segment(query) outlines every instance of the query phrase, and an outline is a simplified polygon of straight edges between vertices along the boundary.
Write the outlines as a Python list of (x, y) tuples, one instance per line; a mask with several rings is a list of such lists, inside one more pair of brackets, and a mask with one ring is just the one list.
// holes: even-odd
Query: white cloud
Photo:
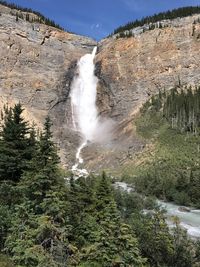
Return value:
[(136, 12), (141, 10), (142, 8), (143, 10), (143, 4), (142, 2), (144, 1), (129, 0), (121, 0), (124, 5), (125, 3), (125, 5), (129, 10), (134, 11)]
[(93, 24), (89, 27), (93, 30), (94, 29), (97, 29), (101, 27), (101, 24), (99, 23), (95, 24)]

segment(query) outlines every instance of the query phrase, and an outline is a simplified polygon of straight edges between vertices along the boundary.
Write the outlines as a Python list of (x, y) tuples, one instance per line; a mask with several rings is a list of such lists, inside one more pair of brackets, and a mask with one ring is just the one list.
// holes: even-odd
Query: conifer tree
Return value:
[[(67, 191), (58, 166), (59, 158), (57, 154), (55, 146), (52, 140), (51, 123), (49, 117), (45, 120), (44, 131), (43, 131), (37, 144), (37, 148), (27, 170), (24, 174), (18, 186), (23, 194), (23, 202), (15, 206), (15, 213), (12, 219), (12, 226), (10, 229), (10, 234), (6, 241), (7, 250), (12, 256), (15, 262), (19, 265), (30, 267), (30, 266), (37, 267), (51, 266), (58, 267), (65, 267), (68, 255), (68, 219), (67, 212), (68, 208), (67, 195)], [(17, 225), (21, 225), (24, 227), (17, 227)]]
[(74, 181), (73, 177), (71, 177), (69, 195), (69, 220), (71, 227), (71, 229), (69, 237), (69, 241), (73, 242), (77, 250), (85, 246), (89, 243), (94, 241), (96, 236), (98, 233), (98, 226), (95, 219), (93, 215), (94, 213), (94, 185), (91, 178), (87, 176), (87, 181), (84, 177), (77, 179), (79, 180)]
[(164, 216), (163, 212), (158, 210), (154, 213), (145, 215), (133, 216), (132, 220), (132, 224), (134, 229), (137, 234), (142, 252), (143, 255), (149, 259), (151, 266), (168, 266), (170, 262), (174, 252), (173, 247), (173, 241), (172, 237), (169, 232), (169, 229), (165, 220), (165, 216)]
[(99, 264), (103, 267), (120, 266), (143, 266), (145, 260), (140, 256), (140, 252), (138, 246), (137, 240), (129, 225), (122, 222), (122, 221), (113, 196), (110, 182), (105, 173), (103, 173), (98, 186), (96, 190), (96, 195), (94, 216), (96, 220), (96, 224), (98, 227), (94, 236), (95, 236), (93, 242), (88, 244), (84, 249), (81, 254), (82, 261), (88, 263), (88, 267), (91, 262), (95, 262)]
[[(33, 158), (30, 162), (28, 171), (24, 175), (21, 184), (22, 188), (24, 188), (26, 196), (31, 202), (34, 208), (36, 213), (48, 212), (48, 214), (54, 215), (59, 207), (56, 207), (57, 198), (61, 197), (64, 189), (64, 180), (60, 176), (59, 165), (58, 167), (59, 159), (54, 142), (52, 141), (51, 122), (49, 117), (47, 117), (44, 124), (44, 130), (41, 134)], [(61, 196), (56, 196), (60, 189)], [(56, 211), (53, 211), (53, 207), (54, 207)], [(50, 208), (50, 201), (52, 206)]]
[(9, 109), (5, 109), (4, 116), (4, 120), (1, 132), (0, 133), (0, 180), (9, 180), (15, 182), (19, 181), (23, 173), (28, 167), (28, 163), (32, 157), (32, 155), (35, 144), (34, 136), (31, 136), (30, 140), (30, 130), (28, 124), (24, 119), (22, 115), (23, 109), (20, 103), (14, 106), (14, 108)]

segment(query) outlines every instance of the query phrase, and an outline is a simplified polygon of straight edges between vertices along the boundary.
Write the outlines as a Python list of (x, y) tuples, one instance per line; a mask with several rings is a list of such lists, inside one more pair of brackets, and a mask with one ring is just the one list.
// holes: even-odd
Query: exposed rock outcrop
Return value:
[[(69, 98), (70, 84), (74, 74), (74, 70), (77, 60), (86, 53), (91, 51), (96, 42), (89, 38), (65, 32), (49, 26), (37, 23), (31, 23), (19, 18), (17, 22), (15, 16), (10, 14), (10, 9), (0, 5), (0, 101), (0, 109), (6, 104), (11, 105), (20, 101), (25, 108), (25, 115), (27, 119), (35, 122), (39, 126), (43, 123), (46, 116), (50, 114), (54, 124), (54, 134), (60, 146), (65, 150), (64, 143), (66, 139), (64, 132), (69, 136), (70, 126), (70, 107)], [(65, 124), (68, 126), (66, 130)]]
[[(109, 38), (102, 40), (98, 45), (98, 53), (96, 57), (96, 74), (99, 79), (98, 88), (97, 103), (100, 115), (104, 117), (110, 117), (117, 122), (112, 142), (103, 147), (91, 144), (85, 149), (84, 154), (89, 169), (114, 168), (123, 163), (144, 147), (144, 143), (135, 136), (133, 120), (141, 105), (153, 94), (157, 93), (159, 89), (167, 90), (178, 84), (184, 85), (200, 83), (199, 73), (200, 69), (200, 24), (194, 22), (199, 16), (192, 16), (170, 22), (163, 28), (139, 33), (134, 37), (121, 39)], [(25, 117), (40, 126), (43, 122), (45, 117), (49, 114), (53, 120), (55, 139), (61, 149), (61, 158), (68, 168), (73, 164), (75, 152), (80, 138), (71, 128), (70, 85), (75, 73), (77, 60), (87, 52), (91, 52), (96, 42), (89, 38), (62, 31), (39, 23), (31, 23), (21, 19), (16, 20), (15, 13), (8, 8), (0, 5), (0, 109), (6, 104), (11, 105), (20, 101), (25, 108)]]
[(199, 52), (200, 48), (200, 23), (193, 24), (198, 17), (198, 15), (180, 19), (176, 19), (166, 24), (164, 28), (151, 30), (145, 32), (134, 37), (120, 39), (110, 38), (102, 40), (99, 45), (99, 52), (96, 59), (98, 69), (97, 74), (100, 80), (99, 92), (107, 90), (110, 97), (109, 106), (106, 101), (107, 112), (110, 116), (120, 121), (131, 115), (138, 107), (152, 95), (156, 93), (160, 90), (167, 90), (178, 84), (185, 85), (191, 84), (192, 85), (200, 83), (200, 56)]
[(97, 164), (94, 160), (89, 159), (89, 164), (94, 168), (99, 165), (106, 168), (111, 167), (115, 169), (129, 160), (134, 157), (135, 154), (143, 149), (145, 145), (135, 134), (133, 123), (134, 118), (141, 106), (150, 96), (159, 92), (159, 90), (168, 90), (172, 88), (176, 85), (200, 85), (200, 37), (200, 24), (193, 21), (198, 21), (198, 15), (185, 18), (165, 21), (165, 27), (152, 30), (142, 31), (138, 32), (135, 37), (119, 39), (114, 38), (110, 38), (103, 40), (99, 43), (99, 52), (96, 58), (96, 74), (99, 78), (98, 95), (97, 103), (101, 114), (106, 115), (117, 121), (117, 128), (115, 131), (115, 138), (120, 147), (114, 148), (108, 153), (98, 149), (99, 153), (95, 152)]

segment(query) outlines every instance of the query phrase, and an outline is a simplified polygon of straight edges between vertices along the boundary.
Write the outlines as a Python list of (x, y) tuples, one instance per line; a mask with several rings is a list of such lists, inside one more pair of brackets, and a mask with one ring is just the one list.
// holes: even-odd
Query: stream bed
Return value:
[(173, 216), (177, 216), (179, 218), (181, 227), (187, 230), (188, 235), (192, 237), (199, 238), (200, 238), (200, 210), (198, 209), (193, 209), (189, 207), (185, 207), (185, 212), (181, 206), (171, 203), (165, 202), (158, 200), (158, 204), (160, 204), (167, 212), (167, 221), (169, 225), (173, 227), (173, 222), (172, 218)]
[[(190, 207), (185, 207), (177, 205), (173, 203), (166, 202), (159, 200), (157, 200), (157, 202), (160, 206), (166, 210), (167, 220), (169, 227), (171, 227), (175, 226), (173, 222), (173, 217), (175, 216), (179, 218), (181, 227), (187, 230), (188, 235), (193, 238), (200, 238), (200, 209), (194, 209)], [(124, 182), (116, 182), (115, 185), (116, 188), (122, 188), (120, 189), (129, 193), (135, 189), (130, 185)]]

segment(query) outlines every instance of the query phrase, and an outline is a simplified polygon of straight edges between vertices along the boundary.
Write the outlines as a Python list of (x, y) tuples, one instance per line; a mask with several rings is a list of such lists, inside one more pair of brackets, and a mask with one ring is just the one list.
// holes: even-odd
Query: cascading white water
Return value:
[[(175, 225), (173, 219), (174, 216), (178, 217), (180, 221), (180, 225), (183, 229), (187, 230), (188, 235), (194, 238), (200, 239), (200, 209), (194, 209), (190, 207), (184, 207), (188, 211), (182, 211), (180, 210), (180, 206), (173, 203), (160, 201), (161, 200), (157, 200), (157, 202), (160, 206), (166, 210), (167, 220), (168, 225), (171, 227), (175, 227)], [(122, 190), (127, 192), (128, 193), (135, 190), (134, 186), (131, 185), (124, 182), (115, 182), (114, 186), (117, 188), (122, 189)], [(144, 210), (144, 211), (148, 212), (150, 211)]]
[(86, 141), (92, 141), (94, 137), (94, 134), (98, 124), (96, 104), (96, 87), (98, 82), (97, 78), (94, 74), (95, 66), (93, 62), (96, 52), (96, 46), (93, 50), (92, 54), (86, 54), (79, 60), (78, 65), (78, 76), (74, 79), (71, 90), (71, 103), (73, 112), (72, 116), (73, 122), (75, 129), (79, 130), (82, 135)]
[[(70, 95), (71, 99), (72, 119), (74, 130), (80, 132), (82, 136), (82, 142), (78, 149), (76, 155), (76, 164), (72, 168), (73, 171), (77, 171), (79, 163), (83, 163), (83, 160), (81, 156), (81, 150), (86, 146), (88, 141), (94, 141), (96, 131), (98, 127), (98, 123), (96, 103), (96, 89), (98, 80), (94, 73), (95, 69), (94, 60), (97, 48), (96, 46), (93, 50), (92, 54), (87, 54), (82, 57), (81, 58), (78, 63), (78, 75), (74, 79), (72, 84), (71, 91)], [(81, 174), (86, 173), (86, 170), (79, 170)]]

